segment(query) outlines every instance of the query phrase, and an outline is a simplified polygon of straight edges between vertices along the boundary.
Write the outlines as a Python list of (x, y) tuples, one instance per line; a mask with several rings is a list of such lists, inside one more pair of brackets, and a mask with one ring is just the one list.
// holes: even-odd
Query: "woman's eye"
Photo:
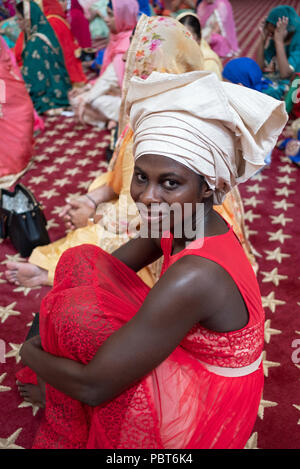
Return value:
[(177, 181), (173, 180), (166, 180), (165, 182), (164, 180), (163, 186), (164, 184), (165, 188), (171, 190), (169, 189), (174, 189), (178, 187), (179, 183)]
[(137, 181), (137, 182), (142, 183), (144, 183), (146, 180), (146, 176), (142, 175), (144, 174), (139, 173), (135, 173), (135, 177)]

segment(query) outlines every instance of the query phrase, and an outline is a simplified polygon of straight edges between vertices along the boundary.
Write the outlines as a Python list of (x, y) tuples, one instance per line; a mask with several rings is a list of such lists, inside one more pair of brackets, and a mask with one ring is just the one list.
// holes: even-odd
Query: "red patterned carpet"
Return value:
[[(245, 216), (250, 239), (256, 251), (259, 268), (258, 278), (266, 315), (264, 360), (265, 386), (255, 426), (246, 448), (273, 449), (299, 449), (300, 402), (299, 383), (300, 353), (300, 301), (299, 297), (300, 275), (300, 256), (296, 243), (299, 238), (300, 221), (299, 198), (296, 193), (300, 183), (300, 171), (276, 148), (272, 156), (272, 164), (241, 188), (245, 206)], [(71, 117), (46, 118), (46, 129), (37, 139), (35, 155), (32, 168), (22, 177), (21, 182), (30, 188), (45, 208), (50, 237), (52, 241), (64, 236), (64, 226), (57, 217), (67, 195), (84, 193), (91, 181), (106, 168), (105, 153), (109, 138), (108, 132), (78, 126)], [(50, 288), (29, 289), (13, 286), (5, 281), (4, 274), (6, 260), (19, 257), (8, 239), (0, 244), (0, 441), (0, 449), (30, 448), (43, 411), (23, 402), (15, 388), (15, 372), (21, 367), (18, 351), (27, 334), (34, 313), (38, 311), (40, 302)], [(274, 0), (252, 1), (232, 0), (241, 48), (244, 55), (252, 56), (257, 46), (257, 27), (259, 20), (271, 7), (280, 4)], [(296, 7), (299, 0), (291, 0), (284, 2)]]

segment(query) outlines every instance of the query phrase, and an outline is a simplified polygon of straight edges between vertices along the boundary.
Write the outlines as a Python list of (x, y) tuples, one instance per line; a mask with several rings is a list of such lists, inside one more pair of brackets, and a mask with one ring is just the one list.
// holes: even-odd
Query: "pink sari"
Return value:
[(211, 34), (209, 41), (208, 41), (212, 49), (221, 57), (228, 57), (236, 54), (239, 52), (239, 48), (236, 33), (234, 18), (232, 8), (229, 0), (216, 0), (210, 5), (207, 0), (203, 0), (198, 7), (197, 12), (202, 29), (206, 26), (207, 22), (213, 13), (215, 13), (221, 30), (221, 34), (215, 33)]
[(130, 38), (132, 31), (136, 25), (139, 10), (139, 6), (137, 0), (114, 0), (112, 1), (117, 33), (110, 33), (109, 43), (105, 51), (101, 72), (102, 75), (109, 64), (113, 62), (114, 68), (121, 88), (125, 70), (125, 64), (122, 59), (124, 54), (128, 49), (130, 44)]
[(6, 137), (0, 139), (0, 177), (11, 175), (18, 176), (27, 166), (32, 156), (33, 144), (34, 112), (32, 102), (27, 91), (22, 77), (13, 55), (7, 46), (4, 40), (0, 36), (0, 135)]

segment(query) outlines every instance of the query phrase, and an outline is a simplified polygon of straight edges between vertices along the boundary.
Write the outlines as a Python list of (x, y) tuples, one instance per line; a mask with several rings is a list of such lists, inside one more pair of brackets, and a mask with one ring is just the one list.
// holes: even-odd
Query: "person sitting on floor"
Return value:
[[(130, 195), (130, 187), (133, 171), (133, 147), (132, 130), (128, 125), (124, 105), (130, 80), (133, 75), (147, 79), (153, 70), (176, 74), (196, 70), (203, 70), (204, 63), (201, 51), (189, 32), (177, 20), (167, 17), (148, 17), (144, 15), (140, 19), (134, 33), (126, 59), (126, 68), (123, 86), (123, 100), (121, 108), (119, 123), (120, 138), (114, 155), (110, 163), (108, 172), (103, 174), (92, 183), (87, 194), (71, 201), (63, 208), (61, 215), (70, 231), (65, 237), (45, 246), (35, 248), (27, 262), (7, 262), (6, 277), (10, 282), (30, 287), (40, 285), (53, 285), (55, 270), (60, 257), (69, 248), (85, 243), (94, 244), (110, 253), (132, 238), (130, 226), (139, 216)], [(236, 186), (227, 194), (224, 203), (215, 207), (233, 228), (255, 270), (257, 266), (245, 232), (242, 199)], [(157, 281), (157, 264), (138, 273), (150, 287)], [(185, 56), (180, 52), (185, 49)]]
[(25, 0), (17, 5), (17, 15), (20, 27), (25, 32), (25, 45), (22, 54), (23, 65), (22, 68), (22, 74), (27, 88), (36, 110), (39, 114), (46, 113), (59, 113), (65, 108), (69, 106), (68, 93), (71, 87), (70, 79), (65, 66), (62, 50), (54, 32), (48, 21), (37, 4), (31, 0)]
[[(265, 319), (257, 280), (240, 244), (232, 230), (213, 209), (236, 184), (246, 180), (264, 165), (264, 154), (273, 147), (287, 120), (284, 103), (247, 88), (222, 82), (212, 73), (197, 71), (178, 75), (154, 72), (145, 80), (135, 77), (131, 81), (125, 105), (134, 134), (134, 172), (131, 185), (131, 194), (140, 211), (142, 226), (136, 237), (110, 255), (95, 246), (84, 245), (68, 250), (59, 260), (53, 290), (43, 299), (40, 312), (40, 336), (26, 341), (20, 352), (22, 361), (38, 376), (45, 393), (45, 417), (36, 435), (34, 448), (195, 449), (243, 449), (250, 437), (262, 395), (264, 378), (262, 358)], [(151, 291), (134, 272), (164, 255), (161, 277)], [(24, 381), (19, 387), (22, 396), (30, 400), (30, 389)]]
[[(78, 55), (79, 47), (72, 34), (69, 25), (66, 20), (66, 16), (62, 7), (58, 0), (42, 0), (39, 2), (42, 11), (46, 17), (56, 36), (62, 49), (65, 65), (70, 78), (71, 83), (76, 86), (83, 85), (87, 82), (87, 78), (84, 73), (81, 62)], [(22, 55), (25, 44), (24, 32), (21, 32), (18, 38), (14, 49), (18, 65), (22, 67), (23, 63), (22, 59)]]
[(217, 54), (213, 51), (207, 42), (202, 36), (200, 22), (198, 17), (195, 13), (189, 12), (184, 12), (179, 14), (176, 19), (181, 23), (189, 30), (196, 41), (199, 45), (204, 59), (204, 69), (207, 71), (215, 72), (220, 79), (222, 79), (222, 71), (223, 67), (220, 59)]
[(229, 0), (202, 0), (197, 9), (197, 14), (199, 18), (202, 29), (202, 35), (219, 57), (224, 58), (238, 55), (239, 49), (232, 7)]
[(118, 122), (121, 99), (121, 92), (125, 66), (122, 58), (129, 46), (129, 39), (138, 19), (139, 6), (137, 0), (113, 0), (107, 9), (108, 15), (106, 20), (110, 30), (110, 36), (109, 43), (105, 51), (101, 68), (101, 72), (99, 78), (93, 83), (80, 90), (74, 90), (69, 96), (71, 104), (76, 116), (81, 123), (93, 125), (103, 129), (109, 123)]
[(294, 73), (300, 72), (300, 18), (295, 9), (290, 6), (282, 5), (272, 9), (260, 27), (260, 32), (261, 38), (257, 54), (256, 59), (263, 72), (265, 77), (269, 78), (271, 82), (268, 88), (263, 90), (263, 92), (277, 99), (285, 99), (289, 90), (292, 78)]

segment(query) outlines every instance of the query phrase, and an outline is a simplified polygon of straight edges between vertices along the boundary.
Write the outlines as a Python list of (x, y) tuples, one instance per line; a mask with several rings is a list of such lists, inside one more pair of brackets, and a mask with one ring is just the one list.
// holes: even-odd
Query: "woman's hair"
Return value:
[(16, 6), (17, 11), (23, 16), (24, 16), (24, 9), (23, 2), (19, 2), (21, 3), (17, 3)]
[(183, 24), (184, 26), (189, 27), (190, 27), (199, 40), (200, 42), (201, 38), (201, 28), (200, 21), (193, 15), (186, 14), (186, 15), (181, 18), (179, 18), (179, 22)]

